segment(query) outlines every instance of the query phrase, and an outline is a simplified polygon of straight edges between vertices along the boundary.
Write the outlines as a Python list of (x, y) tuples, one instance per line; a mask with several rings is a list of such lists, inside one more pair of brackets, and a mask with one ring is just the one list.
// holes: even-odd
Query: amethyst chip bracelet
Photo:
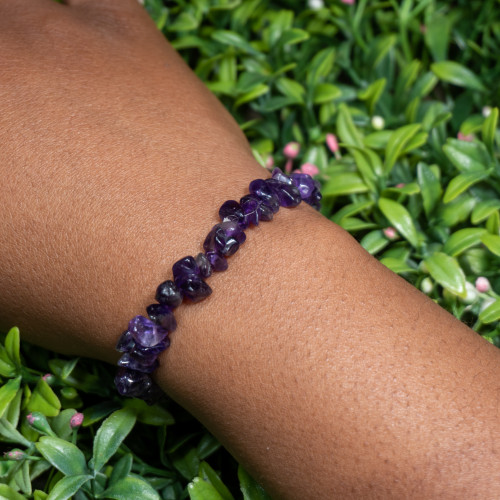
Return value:
[(246, 238), (244, 231), (251, 225), (258, 225), (260, 221), (270, 221), (281, 206), (290, 208), (299, 205), (302, 200), (319, 210), (321, 197), (319, 182), (307, 174), (297, 173), (286, 175), (278, 168), (274, 168), (271, 179), (255, 179), (249, 186), (250, 194), (242, 197), (239, 202), (229, 199), (218, 210), (222, 222), (215, 225), (205, 239), (203, 246), (205, 253), (199, 253), (196, 257), (188, 256), (181, 259), (173, 265), (173, 280), (167, 280), (158, 286), (155, 297), (157, 303), (147, 306), (147, 317), (139, 315), (134, 317), (129, 323), (128, 328), (119, 338), (116, 349), (123, 354), (118, 362), (119, 368), (115, 378), (115, 385), (121, 395), (143, 399), (151, 405), (162, 396), (162, 392), (152, 379), (150, 374), (159, 366), (158, 355), (170, 346), (169, 334), (178, 327), (172, 311), (186, 298), (192, 302), (198, 302), (209, 296), (213, 292), (204, 279), (209, 277), (212, 273), (226, 270), (228, 266), (226, 258), (234, 254)]

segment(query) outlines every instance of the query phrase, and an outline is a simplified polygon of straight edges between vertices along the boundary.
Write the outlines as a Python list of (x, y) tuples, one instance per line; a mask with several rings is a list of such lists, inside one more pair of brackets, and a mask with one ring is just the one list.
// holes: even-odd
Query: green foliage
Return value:
[[(294, 169), (307, 162), (317, 165), (324, 198), (322, 214), (352, 233), (369, 253), (419, 288), (493, 344), (500, 346), (500, 182), (498, 115), (500, 71), (500, 12), (494, 0), (461, 0), (452, 3), (441, 0), (359, 1), (351, 7), (337, 0), (324, 0), (324, 6), (313, 10), (305, 2), (258, 0), (215, 0), (177, 1), (146, 0), (145, 5), (158, 27), (241, 125), (259, 161), (284, 165), (283, 147), (292, 140), (301, 143)], [(4, 457), (0, 462), (0, 497), (46, 499), (135, 498), (253, 500), (268, 498), (264, 491), (194, 419), (170, 401), (149, 407), (140, 401), (123, 400), (114, 392), (112, 368), (90, 360), (65, 358), (24, 344), (20, 350), (19, 331), (13, 327), (0, 345), (0, 444), (5, 452), (17, 446), (22, 453)], [(491, 289), (478, 292), (473, 284), (479, 275), (490, 279)], [(340, 149), (331, 152), (324, 141), (328, 133), (337, 135)], [(77, 410), (84, 412), (83, 426), (72, 430), (69, 422)], [(30, 425), (25, 418), (29, 412), (35, 419)]]

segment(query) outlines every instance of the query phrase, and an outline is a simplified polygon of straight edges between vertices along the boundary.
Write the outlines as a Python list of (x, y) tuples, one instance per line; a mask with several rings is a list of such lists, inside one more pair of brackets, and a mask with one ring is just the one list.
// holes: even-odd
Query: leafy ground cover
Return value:
[[(227, 0), (168, 1), (146, 0), (145, 5), (155, 22), (207, 86), (218, 96), (246, 133), (259, 163), (312, 172), (322, 184), (323, 214), (353, 234), (365, 249), (490, 341), (500, 347), (500, 186), (498, 108), (500, 73), (500, 12), (494, 0), (444, 1), (433, 0), (375, 1), (308, 1)], [(266, 494), (191, 416), (171, 402), (149, 407), (139, 401), (123, 400), (114, 393), (112, 368), (90, 360), (67, 358), (23, 344), (20, 352), (18, 329), (11, 329), (0, 348), (0, 448), (7, 453), (0, 462), (0, 497), (12, 499), (116, 498), (229, 500), (233, 498), (266, 499)]]

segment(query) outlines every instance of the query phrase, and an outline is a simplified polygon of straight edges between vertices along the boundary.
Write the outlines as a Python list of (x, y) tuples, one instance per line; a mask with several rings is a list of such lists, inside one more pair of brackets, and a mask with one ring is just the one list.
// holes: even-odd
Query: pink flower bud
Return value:
[(291, 172), (293, 173), (303, 173), (300, 169), (296, 169)]
[(283, 152), (285, 156), (289, 159), (295, 159), (297, 156), (300, 150), (300, 146), (298, 142), (290, 142), (284, 147)]
[(468, 142), (472, 142), (474, 138), (474, 136), (475, 135), (471, 134), (466, 135), (461, 132), (459, 132), (457, 136), (458, 139), (464, 141)]
[(339, 148), (337, 137), (333, 134), (329, 132), (326, 136), (326, 143), (329, 149), (334, 153), (338, 152)]
[(342, 3), (350, 5), (354, 5), (355, 4), (355, 0), (341, 0), (342, 2)]
[(301, 167), (300, 169), (302, 173), (307, 174), (311, 176), (316, 176), (319, 172), (319, 170), (317, 166), (311, 163), (304, 163)]
[(22, 460), (26, 457), (26, 453), (19, 449), (12, 449), (11, 451), (5, 452), (4, 453), (4, 457), (9, 460), (13, 460), (18, 461)]
[(265, 165), (268, 169), (272, 168), (274, 165), (274, 159), (272, 155), (269, 155), (266, 160)]
[(392, 227), (388, 227), (384, 229), (383, 228), (383, 233), (389, 240), (393, 240), (397, 238), (398, 235), (396, 230)]
[(405, 183), (398, 183), (398, 184), (394, 186), (397, 188), (403, 188), (405, 187)]
[(424, 34), (427, 32), (427, 26), (424, 24), (420, 24), (419, 28), (421, 33)]
[(293, 162), (293, 160), (292, 159), (288, 159), (286, 163), (284, 168), (284, 172), (287, 174), (290, 174), (292, 170)]
[(82, 424), (84, 417), (83, 413), (76, 412), (71, 418), (70, 421), (70, 426), (72, 429), (80, 427)]
[(30, 414), (27, 414), (26, 418), (29, 424), (32, 425), (35, 423), (36, 418), (32, 413), (28, 413)]
[(476, 290), (481, 293), (485, 293), (489, 291), (491, 287), (489, 280), (485, 277), (479, 277), (476, 279), (475, 286)]

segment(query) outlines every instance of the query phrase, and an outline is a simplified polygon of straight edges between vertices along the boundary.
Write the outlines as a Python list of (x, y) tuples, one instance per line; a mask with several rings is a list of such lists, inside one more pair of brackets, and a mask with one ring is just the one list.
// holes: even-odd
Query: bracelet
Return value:
[(281, 206), (290, 208), (299, 205), (302, 200), (319, 210), (321, 197), (319, 182), (307, 174), (297, 173), (286, 175), (278, 168), (274, 168), (271, 178), (253, 180), (249, 186), (250, 194), (241, 198), (239, 203), (234, 200), (228, 200), (220, 207), (219, 214), (222, 222), (215, 225), (205, 239), (203, 246), (205, 253), (199, 253), (196, 257), (188, 256), (181, 259), (173, 265), (173, 280), (167, 280), (158, 286), (155, 297), (157, 303), (147, 306), (148, 317), (137, 315), (129, 323), (128, 328), (120, 337), (115, 349), (123, 354), (118, 362), (119, 368), (115, 378), (115, 384), (119, 393), (125, 396), (140, 398), (152, 405), (164, 394), (151, 378), (151, 373), (159, 366), (158, 355), (170, 346), (169, 334), (176, 330), (177, 324), (172, 311), (181, 304), (184, 298), (192, 302), (200, 302), (213, 292), (204, 279), (209, 277), (212, 273), (226, 270), (228, 266), (226, 258), (234, 254), (247, 237), (244, 232), (251, 224), (258, 225), (260, 221), (270, 221)]

